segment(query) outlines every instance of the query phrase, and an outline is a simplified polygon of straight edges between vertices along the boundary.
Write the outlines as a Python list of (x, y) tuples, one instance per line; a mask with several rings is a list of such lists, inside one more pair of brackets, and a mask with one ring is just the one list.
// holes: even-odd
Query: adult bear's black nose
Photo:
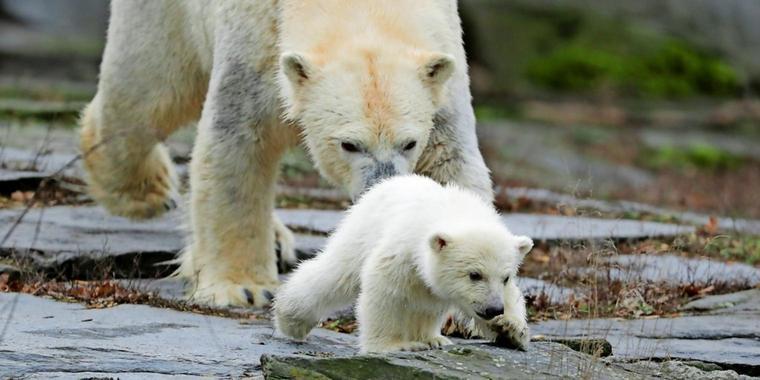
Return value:
[(484, 310), (480, 312), (477, 313), (478, 315), (479, 316), (485, 320), (490, 320), (497, 316), (501, 315), (505, 312), (504, 311), (503, 307), (489, 307)]
[(365, 180), (365, 191), (371, 187), (384, 179), (392, 177), (399, 174), (392, 162), (377, 162), (376, 165)]

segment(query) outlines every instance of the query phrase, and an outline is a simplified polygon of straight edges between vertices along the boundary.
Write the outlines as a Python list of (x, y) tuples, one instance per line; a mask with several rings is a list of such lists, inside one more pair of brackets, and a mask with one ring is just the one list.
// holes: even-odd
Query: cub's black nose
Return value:
[(484, 311), (476, 313), (479, 315), (477, 316), (479, 316), (485, 320), (490, 320), (497, 316), (501, 315), (505, 312), (504, 311), (503, 307), (489, 307), (484, 310)]

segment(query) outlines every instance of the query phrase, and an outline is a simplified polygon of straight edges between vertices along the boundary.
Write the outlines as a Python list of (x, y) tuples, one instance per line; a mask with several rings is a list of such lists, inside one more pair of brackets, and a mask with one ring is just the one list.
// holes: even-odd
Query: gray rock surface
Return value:
[[(133, 278), (117, 280), (118, 283), (127, 288), (137, 290), (143, 293), (151, 292), (164, 299), (171, 300), (182, 300), (184, 295), (185, 283), (183, 280), (175, 278)], [(520, 277), (518, 280), (519, 286), (525, 296), (538, 296), (543, 293), (546, 295), (551, 303), (559, 304), (567, 302), (574, 290), (557, 286), (538, 279)], [(335, 312), (329, 318), (335, 319), (340, 318), (353, 318), (354, 312), (352, 306)], [(286, 281), (289, 273), (279, 275), (282, 282)], [(3, 267), (0, 263), (0, 273), (2, 273)]]
[(532, 344), (527, 352), (502, 349), (483, 344), (463, 344), (453, 347), (410, 354), (396, 354), (380, 356), (367, 356), (344, 358), (286, 357), (268, 355), (262, 359), (262, 365), (266, 379), (284, 379), (297, 373), (305, 378), (314, 378), (349, 379), (379, 380), (384, 379), (509, 379), (536, 378), (546, 379), (565, 378), (582, 378), (625, 379), (632, 378), (627, 371), (622, 371), (616, 366), (606, 366), (602, 362), (555, 343), (544, 342)]
[(0, 180), (5, 176), (16, 175), (22, 175), (26, 172), (28, 176), (39, 176), (44, 177), (59, 172), (62, 176), (81, 178), (83, 173), (80, 163), (76, 159), (76, 154), (62, 153), (49, 153), (44, 145), (39, 147), (39, 151), (33, 151), (8, 147), (4, 147), (0, 149), (0, 166), (3, 170), (0, 174)]
[(4, 190), (21, 190), (22, 186), (18, 186), (18, 183), (24, 181), (29, 181), (38, 183), (46, 177), (42, 174), (37, 172), (31, 171), (10, 170), (4, 169), (0, 169), (0, 184), (2, 184)]
[[(506, 188), (507, 197), (513, 200), (523, 198), (552, 205), (577, 208), (583, 210), (587, 210), (591, 215), (595, 211), (614, 213), (644, 213), (666, 217), (673, 217), (683, 222), (699, 225), (705, 225), (709, 223), (712, 216), (693, 212), (670, 210), (642, 203), (626, 201), (605, 201), (593, 199), (581, 199), (571, 195), (563, 194), (544, 189), (520, 188)], [(715, 217), (719, 231), (753, 234), (760, 234), (760, 220), (726, 217)]]
[(712, 260), (687, 258), (671, 255), (622, 255), (609, 258), (609, 262), (615, 265), (608, 274), (613, 278), (625, 281), (665, 282), (669, 284), (706, 283), (722, 282), (732, 284), (746, 284), (750, 286), (760, 283), (760, 268), (740, 263), (725, 263)]
[(552, 284), (542, 280), (524, 277), (518, 277), (518, 284), (524, 295), (532, 295), (536, 296), (543, 293), (547, 296), (550, 303), (557, 304), (567, 303), (571, 295), (576, 292), (572, 289), (563, 287)]
[[(136, 222), (107, 214), (102, 208), (90, 206), (74, 207), (60, 206), (30, 210), (18, 225), (14, 226), (22, 210), (0, 210), (0, 236), (4, 236), (14, 227), (8, 239), (0, 245), (0, 255), (19, 255), (32, 259), (37, 265), (62, 271), (78, 270), (83, 271), (101, 262), (121, 268), (119, 275), (123, 277), (151, 277), (165, 273), (168, 269), (154, 265), (172, 259), (184, 246), (180, 212), (175, 212), (154, 220)], [(566, 240), (615, 239), (674, 234), (688, 231), (687, 227), (659, 223), (517, 214), (511, 214), (504, 217), (505, 222), (514, 233), (530, 235), (536, 240)], [(342, 217), (342, 213), (334, 211), (288, 209), (276, 211), (286, 225), (298, 232), (309, 232), (318, 234), (299, 234), (296, 239), (298, 255), (303, 258), (312, 256), (323, 246), (325, 238), (319, 234), (325, 234), (334, 229)], [(528, 288), (546, 288), (551, 297), (565, 298), (570, 293), (565, 289), (555, 289), (542, 283), (526, 284)]]
[[(551, 241), (564, 240), (575, 241), (609, 239), (624, 239), (669, 236), (673, 236), (693, 232), (693, 227), (662, 223), (627, 220), (617, 220), (576, 217), (512, 213), (504, 215), (503, 219), (505, 224), (513, 233), (531, 236), (535, 241)], [(278, 214), (286, 225), (299, 229), (326, 234), (334, 230), (342, 217), (342, 213), (328, 210), (295, 210), (279, 210)]]
[[(682, 310), (702, 313), (683, 317), (668, 319), (621, 320), (613, 319), (603, 319), (542, 322), (532, 326), (532, 332), (550, 337), (601, 337), (612, 343), (615, 360), (642, 359), (664, 359), (697, 360), (708, 363), (717, 363), (723, 368), (734, 369), (745, 374), (760, 376), (760, 287), (730, 294), (710, 296), (694, 301), (684, 306)], [(688, 374), (689, 368), (669, 368), (677, 373)], [(714, 378), (723, 378), (716, 373)]]
[(67, 118), (76, 120), (81, 110), (86, 104), (82, 102), (43, 101), (12, 98), (8, 99), (4, 99), (0, 98), (0, 114), (7, 114), (19, 117), (34, 117), (44, 119), (50, 119)]
[(696, 360), (718, 364), (725, 368), (738, 369), (745, 373), (760, 375), (760, 312), (729, 314), (698, 315), (667, 319), (653, 319), (631, 320), (602, 319), (559, 321), (548, 321), (532, 326), (532, 333), (544, 335), (548, 337), (597, 337), (606, 339), (612, 344), (615, 357), (625, 359), (669, 359)]
[[(527, 360), (508, 363), (499, 359), (498, 353), (492, 353), (493, 348), (483, 345), (466, 345), (440, 351), (431, 351), (418, 354), (410, 361), (406, 355), (390, 355), (386, 357), (369, 356), (348, 358), (317, 358), (266, 356), (262, 357), (262, 365), (266, 379), (292, 378), (294, 372), (305, 378), (322, 379), (326, 378), (357, 379), (421, 378), (426, 379), (536, 379), (573, 378), (596, 379), (677, 379), (708, 380), (751, 379), (734, 371), (711, 367), (709, 363), (693, 361), (685, 362), (674, 361), (656, 362), (652, 361), (618, 362), (610, 360), (593, 360), (584, 367), (570, 368), (566, 365), (574, 360), (557, 360), (556, 355), (576, 355), (564, 348), (560, 350), (545, 343), (533, 343), (533, 348), (529, 350)], [(543, 359), (544, 350), (548, 348), (555, 351), (550, 354), (555, 358), (545, 369), (533, 363), (531, 359)], [(486, 360), (489, 354), (496, 357), (492, 364)], [(450, 362), (462, 359), (462, 355), (468, 362)], [(520, 356), (512, 352), (509, 356)], [(478, 362), (472, 363), (471, 356)]]
[(325, 355), (349, 355), (355, 353), (352, 336), (317, 329), (307, 343), (296, 343), (274, 336), (272, 325), (265, 321), (241, 321), (136, 305), (124, 305), (106, 309), (86, 309), (78, 304), (67, 304), (20, 294), (0, 293), (0, 320), (10, 322), (0, 343), (0, 379), (12, 376), (19, 378), (65, 373), (73, 377), (79, 374), (96, 372), (101, 376), (144, 376), (165, 375), (215, 378), (224, 377), (239, 378), (257, 374), (259, 358), (264, 353), (283, 355), (310, 353)]
[(690, 311), (703, 311), (720, 314), (739, 313), (754, 313), (760, 315), (760, 288), (756, 288), (728, 294), (709, 296), (693, 301), (683, 306), (681, 310)]
[(647, 171), (628, 165), (620, 165), (583, 154), (568, 143), (568, 139), (552, 127), (536, 123), (501, 120), (497, 122), (481, 122), (478, 126), (478, 135), (481, 146), (492, 152), (497, 152), (504, 158), (490, 163), (490, 169), (496, 173), (510, 173), (510, 177), (538, 184), (543, 187), (566, 188), (571, 184), (574, 190), (591, 191), (595, 194), (606, 194), (621, 188), (640, 188), (646, 186), (654, 181), (654, 176)]
[(689, 233), (695, 230), (691, 227), (661, 223), (627, 220), (616, 220), (528, 214), (508, 214), (504, 216), (504, 223), (516, 234), (525, 234), (538, 241), (555, 241), (559, 240), (568, 241), (598, 240), (611, 239), (615, 240), (654, 237), (666, 237)]
[(82, 305), (62, 303), (20, 294), (0, 293), (0, 320), (7, 321), (7, 328), (0, 342), (0, 378), (39, 379), (46, 378), (82, 378), (88, 376), (130, 378), (226, 378), (261, 377), (260, 356), (267, 355), (263, 368), (274, 379), (276, 364), (299, 368), (306, 366), (343, 374), (345, 379), (388, 378), (407, 378), (414, 373), (423, 378), (476, 378), (575, 378), (622, 379), (655, 378), (651, 374), (634, 373), (613, 362), (606, 362), (574, 351), (558, 343), (538, 342), (531, 344), (527, 352), (498, 348), (479, 341), (456, 341), (457, 345), (440, 350), (365, 357), (356, 357), (355, 337), (316, 328), (306, 342), (294, 342), (274, 335), (270, 322), (254, 320), (241, 321), (136, 305), (123, 305), (106, 309), (85, 309)]
[[(172, 259), (184, 246), (184, 234), (181, 227), (180, 212), (174, 212), (157, 219), (138, 222), (110, 215), (98, 207), (73, 207), (61, 206), (42, 209), (32, 209), (15, 228), (8, 239), (0, 247), (0, 256), (14, 255), (29, 258), (41, 267), (64, 272), (74, 270), (84, 272), (97, 265), (115, 266), (119, 270), (118, 275), (126, 277), (151, 277), (167, 273), (169, 268), (154, 265)], [(323, 243), (324, 237), (319, 236), (297, 235), (297, 252), (302, 256), (311, 256)], [(0, 238), (8, 233), (18, 219), (21, 210), (0, 210)]]
[(673, 360), (671, 361), (641, 361), (629, 362), (623, 361), (617, 362), (620, 366), (633, 373), (645, 377), (665, 378), (699, 380), (713, 380), (754, 379), (757, 378), (744, 375), (739, 375), (736, 371), (730, 370), (722, 370), (719, 366), (707, 363), (696, 361), (683, 361)]

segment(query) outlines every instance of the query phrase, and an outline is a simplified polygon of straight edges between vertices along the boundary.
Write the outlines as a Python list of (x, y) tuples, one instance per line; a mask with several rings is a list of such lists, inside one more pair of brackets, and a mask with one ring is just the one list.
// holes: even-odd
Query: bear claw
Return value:
[(164, 203), (164, 207), (166, 211), (170, 211), (177, 208), (177, 203), (175, 200), (171, 199)]
[(248, 303), (252, 305), (254, 304), (254, 296), (252, 292), (249, 289), (245, 288), (244, 287), (243, 292), (244, 294)]

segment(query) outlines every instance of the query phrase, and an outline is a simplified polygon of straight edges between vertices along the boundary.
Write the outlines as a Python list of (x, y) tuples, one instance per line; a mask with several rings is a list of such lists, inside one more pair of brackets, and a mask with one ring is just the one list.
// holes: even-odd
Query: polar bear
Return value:
[(82, 113), (81, 146), (91, 195), (114, 214), (135, 218), (150, 218), (178, 206), (177, 176), (162, 141), (183, 125), (199, 121), (190, 170), (189, 243), (180, 258), (179, 274), (191, 280), (189, 295), (194, 301), (217, 305), (268, 305), (278, 286), (275, 246), (278, 242), (284, 259), (294, 261), (293, 234), (272, 214), (280, 155), (302, 140), (321, 174), (331, 182), (348, 190), (354, 197), (386, 176), (416, 172), (442, 183), (455, 183), (492, 200), (491, 180), (477, 146), (466, 62), (456, 0), (391, 0), (387, 1), (295, 0), (114, 0), (96, 96)]
[(357, 313), (360, 335), (360, 347), (363, 352), (379, 352), (430, 349), (451, 343), (440, 332), (444, 316), (453, 307), (479, 322), (482, 332), (490, 332), (486, 322), (501, 319), (500, 330), (505, 330), (516, 345), (525, 348), (528, 338), (524, 298), (516, 284), (516, 275), (520, 264), (534, 244), (529, 237), (511, 235), (492, 206), (473, 193), (455, 186), (443, 186), (425, 177), (410, 175), (388, 179), (369, 190), (348, 213), (328, 242), (324, 251), (315, 258), (302, 263), (281, 288), (274, 301), (275, 324), (282, 334), (302, 340), (319, 320), (332, 311), (352, 304), (358, 298)]

